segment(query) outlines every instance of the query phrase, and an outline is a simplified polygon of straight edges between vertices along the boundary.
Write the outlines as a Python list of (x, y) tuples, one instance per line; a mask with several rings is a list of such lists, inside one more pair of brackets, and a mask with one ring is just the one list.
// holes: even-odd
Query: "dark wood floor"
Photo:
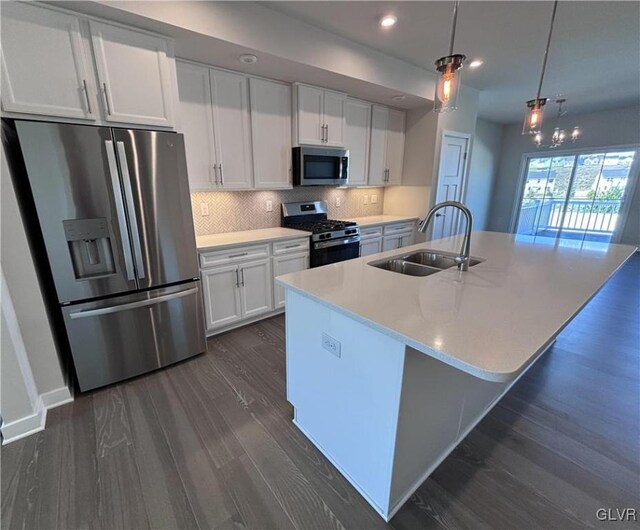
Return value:
[[(358, 494), (290, 422), (292, 411), (285, 399), (284, 318), (278, 317), (209, 340), (209, 353), (177, 366), (78, 399), (50, 412), (46, 431), (2, 448), (2, 528), (48, 528), (301, 528), (382, 528), (387, 526)], [(639, 507), (640, 321), (640, 259), (636, 256), (609, 283), (561, 335), (552, 350), (541, 359), (445, 461), (391, 521), (392, 528), (541, 528), (626, 527), (625, 523), (602, 523), (595, 518), (597, 508)]]

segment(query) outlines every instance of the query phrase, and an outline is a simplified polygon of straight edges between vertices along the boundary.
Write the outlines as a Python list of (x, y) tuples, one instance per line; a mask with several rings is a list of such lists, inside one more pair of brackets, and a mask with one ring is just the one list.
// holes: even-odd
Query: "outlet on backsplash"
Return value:
[(372, 204), (376, 204), (377, 202), (377, 195), (373, 194), (371, 196), (371, 202)]
[[(271, 191), (237, 191), (195, 192), (191, 194), (193, 218), (196, 235), (200, 235), (275, 227), (281, 226), (281, 204), (285, 202), (297, 202), (319, 200), (327, 201), (329, 218), (347, 220), (354, 218), (382, 214), (384, 188), (352, 188), (338, 189), (334, 187), (297, 187), (289, 190)], [(375, 191), (379, 200), (375, 204), (368, 196)], [(363, 201), (366, 194), (367, 202)]]
[(369, 203), (369, 197), (368, 195), (364, 195), (363, 202), (364, 205), (368, 205)]

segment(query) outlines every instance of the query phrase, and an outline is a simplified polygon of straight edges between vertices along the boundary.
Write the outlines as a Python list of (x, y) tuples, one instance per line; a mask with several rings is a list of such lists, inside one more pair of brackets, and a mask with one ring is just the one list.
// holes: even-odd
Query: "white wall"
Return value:
[[(498, 174), (495, 180), (489, 227), (495, 231), (508, 232), (514, 209), (523, 156), (528, 153), (548, 153), (550, 149), (536, 149), (529, 136), (521, 135), (521, 124), (505, 126)], [(568, 124), (578, 124), (582, 130), (582, 139), (573, 147), (581, 149), (634, 144), (640, 144), (640, 107), (631, 107), (564, 117)], [(636, 193), (631, 199), (631, 209), (621, 242), (640, 245), (640, 186), (636, 186)], [(546, 127), (551, 126), (547, 120)], [(544, 117), (549, 121), (549, 116)]]
[(498, 169), (501, 153), (503, 134), (503, 126), (483, 119), (478, 119), (473, 140), (473, 147), (469, 165), (468, 179), (465, 202), (470, 209), (473, 215), (474, 230), (487, 230), (489, 220), (494, 181)]
[(4, 155), (4, 151), (0, 149), (2, 161), (0, 168), (1, 188), (0, 233), (1, 237), (0, 246), (2, 268), (13, 303), (17, 320), (36, 385), (39, 394), (58, 392), (69, 395), (61, 367), (35, 269), (25, 230), (23, 226), (13, 185)]
[[(425, 216), (435, 199), (435, 193), (431, 190), (437, 178), (442, 138), (444, 131), (455, 131), (472, 135), (470, 149), (473, 149), (473, 137), (476, 126), (479, 95), (479, 91), (463, 86), (458, 99), (458, 110), (450, 113), (438, 114), (431, 111), (430, 107), (412, 110), (407, 113), (405, 148), (403, 178), (403, 183), (408, 185), (389, 187), (385, 192), (383, 213), (388, 214)], [(424, 241), (424, 235), (418, 234), (415, 241)]]

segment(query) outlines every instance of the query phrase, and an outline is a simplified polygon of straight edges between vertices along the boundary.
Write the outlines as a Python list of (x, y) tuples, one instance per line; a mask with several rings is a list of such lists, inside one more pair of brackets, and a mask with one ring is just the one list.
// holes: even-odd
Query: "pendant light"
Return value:
[(436, 87), (436, 91), (434, 101), (434, 111), (441, 113), (453, 111), (457, 109), (457, 99), (460, 88), (461, 74), (461, 69), (466, 56), (462, 54), (453, 54), (459, 0), (455, 0), (454, 4), (452, 28), (449, 51), (449, 55), (442, 57), (435, 62), (436, 69), (439, 73)]
[(554, 24), (557, 8), (558, 0), (555, 0), (554, 2), (546, 47), (543, 60), (542, 67), (536, 98), (526, 102), (527, 109), (523, 126), (522, 134), (528, 134), (539, 135), (542, 125), (544, 107), (547, 102), (547, 98), (541, 97), (541, 93), (543, 82)]

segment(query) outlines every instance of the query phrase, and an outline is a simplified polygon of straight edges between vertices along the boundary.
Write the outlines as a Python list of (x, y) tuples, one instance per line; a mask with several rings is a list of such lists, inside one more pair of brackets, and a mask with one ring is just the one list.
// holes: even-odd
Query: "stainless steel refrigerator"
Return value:
[(3, 138), (9, 155), (14, 181), (28, 184), (27, 201), (22, 200), (23, 216), (38, 229), (47, 264), (53, 284), (80, 390), (86, 391), (144, 373), (203, 352), (206, 347), (197, 255), (189, 195), (183, 136), (175, 133), (13, 120), (3, 120)]

